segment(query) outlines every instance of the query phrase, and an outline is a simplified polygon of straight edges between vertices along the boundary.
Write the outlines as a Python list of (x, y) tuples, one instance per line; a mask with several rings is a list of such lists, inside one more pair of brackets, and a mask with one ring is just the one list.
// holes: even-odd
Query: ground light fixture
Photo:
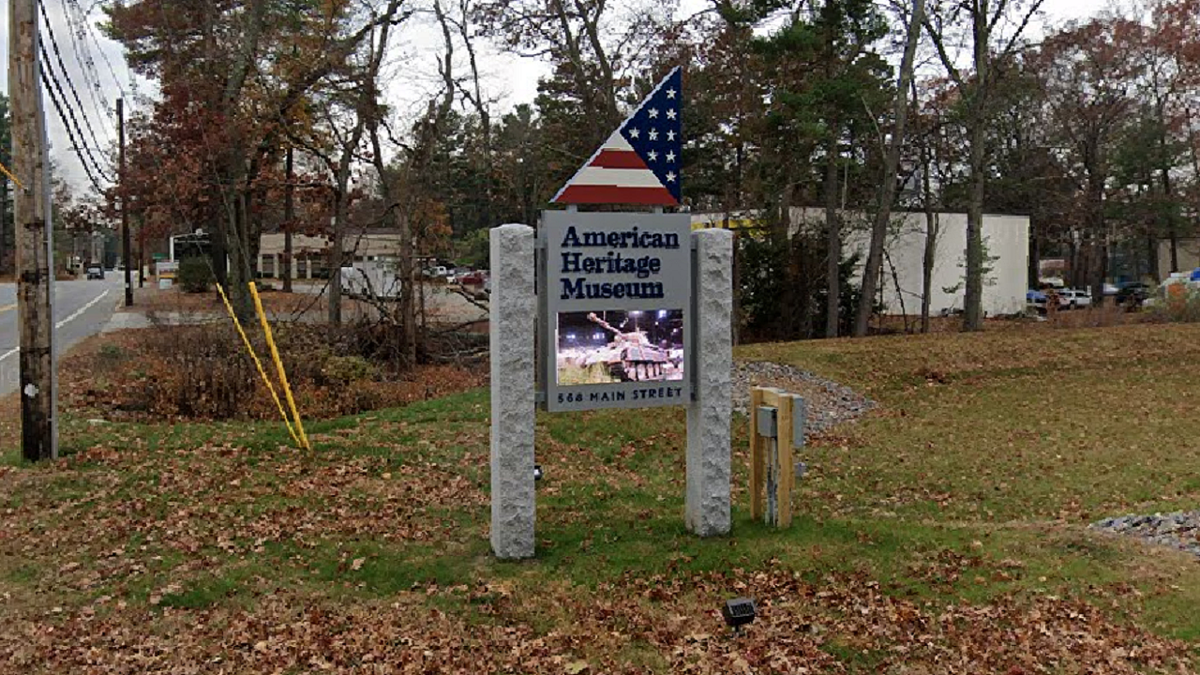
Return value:
[(541, 480), (543, 477), (543, 472), (540, 464), (534, 464), (534, 477), (535, 481)]
[(743, 626), (753, 622), (756, 616), (756, 609), (754, 601), (750, 598), (738, 597), (726, 601), (722, 610), (722, 615), (727, 625), (737, 631)]

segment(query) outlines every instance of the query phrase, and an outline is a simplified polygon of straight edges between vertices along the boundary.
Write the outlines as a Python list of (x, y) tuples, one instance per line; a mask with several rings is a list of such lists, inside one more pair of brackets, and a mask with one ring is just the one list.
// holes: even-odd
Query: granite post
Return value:
[(492, 289), (490, 298), (491, 424), (490, 442), (491, 526), (490, 539), (493, 552), (500, 559), (532, 558), (535, 551), (535, 488), (534, 479), (535, 391), (535, 331), (537, 324), (535, 284), (535, 240), (533, 227), (517, 224), (506, 224), (490, 230), (490, 260)]
[(704, 229), (693, 232), (695, 263), (693, 274), (693, 334), (690, 338), (694, 372), (693, 399), (687, 410), (686, 493), (685, 524), (690, 531), (703, 537), (727, 534), (731, 526), (731, 431), (732, 311), (733, 233), (720, 229)]

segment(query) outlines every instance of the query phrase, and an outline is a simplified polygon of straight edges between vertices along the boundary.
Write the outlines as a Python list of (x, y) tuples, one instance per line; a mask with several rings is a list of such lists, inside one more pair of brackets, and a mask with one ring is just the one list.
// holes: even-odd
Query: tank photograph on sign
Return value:
[(684, 313), (682, 309), (662, 309), (658, 310), (615, 310), (559, 313), (558, 319), (556, 365), (557, 383), (561, 386), (631, 382), (680, 381), (684, 379)]

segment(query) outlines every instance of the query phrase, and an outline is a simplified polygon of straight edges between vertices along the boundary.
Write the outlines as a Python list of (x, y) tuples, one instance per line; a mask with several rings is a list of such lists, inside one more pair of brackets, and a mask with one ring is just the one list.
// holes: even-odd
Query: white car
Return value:
[(1074, 289), (1064, 289), (1059, 291), (1060, 299), (1060, 307), (1073, 309), (1087, 307), (1091, 305), (1092, 299), (1090, 292), (1084, 290)]

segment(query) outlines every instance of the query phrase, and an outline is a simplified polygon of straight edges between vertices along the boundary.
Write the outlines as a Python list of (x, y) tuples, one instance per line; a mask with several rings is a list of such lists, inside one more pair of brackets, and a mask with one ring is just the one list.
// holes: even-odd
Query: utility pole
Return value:
[(128, 213), (128, 199), (124, 192), (127, 186), (125, 179), (125, 140), (123, 98), (116, 98), (116, 113), (118, 120), (119, 150), (119, 169), (118, 180), (121, 199), (122, 243), (122, 254), (125, 296), (124, 305), (128, 307), (133, 305), (132, 269), (131, 240)]
[(49, 220), (49, 181), (45, 123), (39, 76), (36, 0), (9, 0), (9, 89), (12, 111), (13, 173), (23, 183), (14, 193), (14, 215), (20, 340), (19, 347), (19, 378), (21, 398), (22, 454), (27, 461), (53, 459), (58, 456), (54, 421), (55, 395), (52, 300), (53, 288), (52, 226)]

